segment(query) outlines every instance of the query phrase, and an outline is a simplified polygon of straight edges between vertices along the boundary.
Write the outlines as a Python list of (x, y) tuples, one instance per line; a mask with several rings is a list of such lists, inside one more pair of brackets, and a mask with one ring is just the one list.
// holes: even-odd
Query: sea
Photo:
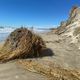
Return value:
[[(2, 42), (6, 40), (6, 39), (12, 31), (13, 31), (17, 28), (8, 27), (10, 28), (3, 27), (0, 27), (0, 42)], [(50, 31), (48, 30), (40, 29), (34, 28), (33, 31), (35, 33), (42, 33)], [(30, 29), (29, 27), (28, 29)]]
[(12, 28), (5, 28), (1, 27), (0, 30), (0, 42), (2, 42), (6, 40), (6, 39), (9, 35), (14, 29)]

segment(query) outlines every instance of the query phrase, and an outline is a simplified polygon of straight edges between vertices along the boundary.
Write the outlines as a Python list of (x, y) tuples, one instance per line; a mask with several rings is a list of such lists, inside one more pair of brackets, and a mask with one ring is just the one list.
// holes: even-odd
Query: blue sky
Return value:
[(47, 27), (51, 26), (50, 27), (52, 26), (59, 25), (61, 21), (66, 20), (68, 17), (69, 12), (71, 8), (73, 5), (77, 5), (80, 6), (80, 0), (0, 0), (0, 24), (1, 26), (5, 26), (20, 27), (22, 25), (27, 26), (42, 27)]

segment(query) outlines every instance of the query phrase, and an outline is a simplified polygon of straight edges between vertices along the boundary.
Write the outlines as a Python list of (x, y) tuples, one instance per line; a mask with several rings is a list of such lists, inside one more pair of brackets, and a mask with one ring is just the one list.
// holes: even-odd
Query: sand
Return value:
[(47, 78), (46, 77), (39, 74), (34, 73), (27, 71), (26, 71), (18, 66), (15, 62), (8, 62), (10, 63), (0, 64), (0, 80), (46, 80)]
[(62, 68), (73, 69), (80, 69), (80, 51), (78, 47), (77, 46), (77, 45), (70, 43), (71, 41), (72, 40), (68, 38), (68, 39), (63, 38), (65, 37), (60, 36), (50, 33), (48, 34), (41, 34), (42, 37), (46, 43), (47, 47), (52, 50), (53, 54), (53, 56), (42, 58), (45, 59), (46, 59), (52, 62), (53, 62), (58, 65), (62, 67)]

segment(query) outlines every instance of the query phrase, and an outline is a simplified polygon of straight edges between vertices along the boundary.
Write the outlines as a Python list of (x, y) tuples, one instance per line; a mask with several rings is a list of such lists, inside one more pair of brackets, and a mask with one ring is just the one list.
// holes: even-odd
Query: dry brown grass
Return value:
[(33, 33), (27, 29), (25, 28), (21, 28), (17, 29), (11, 33), (9, 37), (7, 39), (1, 50), (2, 55), (1, 53), (0, 56), (0, 60), (2, 61), (6, 61), (14, 59), (23, 58), (31, 57), (38, 56), (40, 55), (43, 48), (46, 48), (45, 44), (41, 37)]
[[(19, 63), (17, 64), (22, 65), (23, 68), (32, 72), (34, 72), (42, 74), (48, 77), (49, 79), (47, 80), (80, 80), (80, 73), (79, 72), (75, 70), (71, 70), (63, 69), (59, 67), (52, 66), (51, 63), (52, 62), (45, 62), (43, 61), (41, 62), (37, 60), (21, 60), (17, 62)], [(52, 64), (54, 65), (53, 62)], [(49, 64), (48, 65), (48, 63), (49, 63)]]

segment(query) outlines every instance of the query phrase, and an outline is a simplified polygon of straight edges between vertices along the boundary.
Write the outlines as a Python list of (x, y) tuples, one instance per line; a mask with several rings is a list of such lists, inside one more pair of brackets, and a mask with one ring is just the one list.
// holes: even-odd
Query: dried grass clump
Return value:
[(5, 61), (14, 59), (23, 58), (31, 57), (38, 56), (40, 55), (42, 50), (46, 47), (44, 42), (40, 36), (38, 36), (27, 29), (25, 28), (21, 28), (17, 29), (10, 34), (5, 43), (1, 51), (0, 58), (1, 61)]
[(60, 67), (56, 67), (55, 64), (49, 61), (43, 60), (44, 61), (36, 60), (20, 60), (19, 59), (18, 64), (22, 66), (21, 67), (32, 72), (39, 73), (44, 75), (48, 77), (49, 79), (47, 80), (80, 80), (80, 73), (76, 70), (72, 70), (64, 69)]

